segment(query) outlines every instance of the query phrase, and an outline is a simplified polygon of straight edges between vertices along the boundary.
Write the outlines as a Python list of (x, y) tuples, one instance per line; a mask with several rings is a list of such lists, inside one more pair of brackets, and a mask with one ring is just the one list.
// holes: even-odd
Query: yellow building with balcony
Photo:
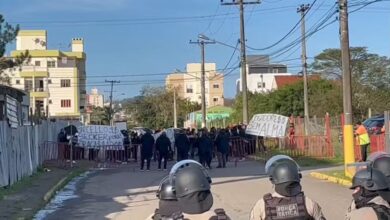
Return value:
[(11, 51), (11, 57), (16, 57), (28, 50), (30, 57), (29, 63), (24, 65), (20, 68), (16, 68), (7, 72), (10, 79), (11, 86), (29, 92), (30, 96), (30, 107), (33, 114), (48, 114), (50, 118), (78, 119), (83, 115), (85, 106), (86, 86), (86, 55), (84, 51), (84, 42), (82, 38), (73, 38), (71, 44), (71, 51), (49, 50), (47, 47), (47, 32), (44, 30), (20, 30), (16, 39), (16, 50)]

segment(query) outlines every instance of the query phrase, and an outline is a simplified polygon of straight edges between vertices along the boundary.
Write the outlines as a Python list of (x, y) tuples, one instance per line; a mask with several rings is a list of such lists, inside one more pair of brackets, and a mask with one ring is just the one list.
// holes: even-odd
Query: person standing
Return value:
[(370, 138), (366, 128), (365, 127), (359, 120), (356, 124), (356, 128), (355, 135), (357, 137), (357, 141), (360, 147), (361, 153), (361, 159), (362, 161), (366, 161), (368, 148), (370, 144)]
[(199, 151), (198, 149), (199, 155), (199, 160), (202, 165), (211, 169), (212, 152), (213, 144), (211, 139), (208, 134), (207, 128), (203, 128), (199, 140)]
[(169, 152), (171, 151), (171, 143), (169, 139), (166, 134), (166, 132), (162, 132), (160, 136), (157, 138), (156, 143), (156, 151), (158, 151), (158, 169), (161, 170), (161, 164), (163, 158), (164, 160), (164, 170), (168, 169), (167, 168), (167, 164)]
[(141, 171), (145, 170), (144, 169), (144, 165), (145, 159), (147, 162), (147, 170), (150, 171), (150, 164), (153, 153), (154, 139), (150, 132), (146, 132), (141, 138)]
[(229, 151), (229, 143), (230, 139), (229, 137), (229, 133), (227, 133), (225, 129), (221, 129), (216, 139), (217, 151), (218, 164), (217, 168), (225, 168), (226, 166), (226, 161), (227, 155)]
[(283, 155), (278, 155), (268, 159), (266, 166), (266, 172), (269, 176), (271, 182), (274, 186), (275, 192), (266, 194), (263, 198), (256, 202), (250, 214), (250, 220), (257, 220), (276, 219), (280, 220), (297, 219), (326, 220), (319, 205), (308, 197), (304, 195), (300, 181), (302, 176), (299, 170), (299, 168), (295, 161), (287, 156)]
[(184, 132), (183, 130), (180, 130), (175, 139), (175, 144), (177, 151), (177, 161), (188, 159), (188, 157), (190, 146), (190, 142), (187, 136)]

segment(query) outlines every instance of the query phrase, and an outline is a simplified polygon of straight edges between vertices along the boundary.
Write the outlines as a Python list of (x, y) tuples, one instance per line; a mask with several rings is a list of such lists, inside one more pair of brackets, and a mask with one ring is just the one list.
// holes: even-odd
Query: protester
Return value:
[(212, 168), (211, 166), (212, 154), (213, 144), (211, 139), (207, 130), (207, 128), (203, 128), (201, 132), (200, 137), (198, 141), (198, 145), (199, 149), (198, 151), (199, 157), (199, 161), (202, 165), (211, 169)]
[(301, 183), (300, 185), (301, 174), (298, 166), (294, 160), (284, 155), (277, 155), (268, 160), (266, 166), (266, 172), (269, 176), (271, 182), (274, 186), (275, 192), (271, 194), (267, 194), (261, 199), (257, 201), (250, 214), (250, 220), (255, 220), (276, 219), (280, 220), (295, 219), (303, 219), (326, 220), (319, 205), (315, 202), (303, 194)]
[(156, 143), (156, 150), (158, 153), (158, 169), (161, 170), (161, 163), (163, 159), (164, 161), (164, 170), (168, 169), (167, 168), (167, 164), (169, 153), (169, 152), (173, 151), (171, 149), (171, 143), (169, 139), (166, 134), (166, 132), (162, 132), (160, 136), (157, 138)]
[(141, 138), (141, 145), (142, 143), (141, 150), (141, 171), (145, 170), (144, 169), (144, 165), (145, 159), (147, 162), (147, 170), (150, 171), (150, 165), (151, 159), (153, 155), (154, 138), (151, 134), (150, 132), (146, 132)]
[(187, 136), (184, 132), (184, 130), (180, 130), (178, 134), (176, 135), (175, 140), (175, 144), (177, 151), (177, 161), (188, 159), (188, 156), (190, 148), (190, 142)]
[(226, 131), (225, 129), (221, 129), (216, 139), (217, 151), (218, 164), (217, 168), (224, 168), (226, 167), (226, 163), (227, 155), (229, 151), (229, 147), (230, 139), (229, 135)]

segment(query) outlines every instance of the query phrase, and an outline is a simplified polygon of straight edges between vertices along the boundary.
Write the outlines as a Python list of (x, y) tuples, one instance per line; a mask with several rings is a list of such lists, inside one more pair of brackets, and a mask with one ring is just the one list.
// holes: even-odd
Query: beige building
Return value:
[[(187, 99), (193, 102), (201, 103), (201, 63), (189, 63), (186, 68), (186, 72), (179, 72), (173, 73), (167, 76), (166, 81), (166, 87), (169, 89), (175, 88), (179, 97)], [(206, 107), (219, 106), (224, 106), (224, 95), (223, 97), (224, 89), (224, 79), (223, 74), (217, 73), (216, 64), (214, 63), (205, 63), (205, 81), (206, 103)]]
[(86, 55), (84, 52), (84, 43), (82, 38), (76, 38), (71, 40), (71, 51), (67, 52), (58, 50), (49, 50), (47, 47), (47, 32), (44, 30), (20, 30), (16, 39), (16, 50), (11, 51), (11, 57), (16, 57), (27, 50), (31, 58), (28, 64), (23, 65), (21, 68), (10, 70), (7, 73), (11, 79), (11, 86), (29, 92), (30, 96), (31, 109), (33, 113), (39, 113), (43, 114), (47, 110), (50, 117), (59, 118), (77, 119), (81, 117), (85, 107), (86, 83), (86, 72), (85, 68), (86, 62)]
[(99, 94), (98, 90), (97, 88), (93, 88), (92, 90), (91, 88), (91, 93), (87, 95), (87, 106), (98, 107), (104, 108), (104, 99), (102, 94)]

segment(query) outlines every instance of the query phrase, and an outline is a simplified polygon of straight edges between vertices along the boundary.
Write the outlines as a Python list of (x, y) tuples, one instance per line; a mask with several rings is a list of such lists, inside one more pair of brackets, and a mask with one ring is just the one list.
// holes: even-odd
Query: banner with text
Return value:
[(246, 129), (246, 133), (251, 135), (269, 137), (284, 137), (286, 134), (286, 130), (288, 121), (288, 117), (276, 114), (258, 114), (254, 115)]
[(88, 126), (82, 126), (78, 127), (78, 144), (80, 147), (93, 148), (99, 149), (100, 147), (113, 146), (123, 149), (123, 136), (119, 128), (110, 126), (98, 125), (92, 125)]

